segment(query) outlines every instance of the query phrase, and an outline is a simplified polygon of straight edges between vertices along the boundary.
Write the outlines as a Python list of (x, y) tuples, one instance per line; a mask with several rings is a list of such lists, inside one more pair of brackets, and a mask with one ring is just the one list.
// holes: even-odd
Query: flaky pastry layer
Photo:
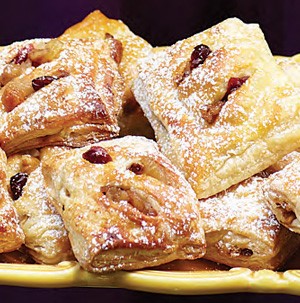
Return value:
[[(166, 263), (175, 259), (194, 259), (202, 257), (205, 251), (205, 240), (195, 194), (184, 178), (158, 150), (156, 144), (152, 141), (142, 137), (132, 137), (128, 136), (120, 139), (109, 140), (82, 148), (69, 150), (55, 148), (50, 148), (42, 150), (42, 165), (48, 191), (66, 226), (75, 256), (83, 268), (95, 272), (108, 271), (120, 269), (137, 269)], [(94, 163), (94, 159), (105, 162)]]
[(267, 181), (267, 178), (253, 177), (216, 195), (207, 199), (203, 199), (199, 200), (200, 211), (203, 219), (205, 232), (207, 243), (207, 250), (205, 258), (216, 262), (225, 264), (232, 267), (246, 267), (252, 269), (271, 269), (276, 270), (283, 266), (289, 257), (295, 253), (300, 243), (300, 237), (287, 229), (281, 225), (267, 204), (267, 202), (262, 190)]
[[(288, 77), (278, 65), (272, 55), (261, 31), (257, 25), (244, 23), (233, 17), (205, 31), (167, 47), (140, 62), (139, 75), (134, 84), (133, 91), (154, 129), (160, 148), (184, 174), (199, 198), (209, 197), (263, 170), (299, 146), (300, 133), (300, 94)], [(205, 60), (195, 68), (197, 50), (202, 45), (206, 46), (207, 51)]]
[(46, 40), (39, 39), (26, 41), (8, 46), (0, 51), (0, 63), (4, 63), (0, 77), (2, 87), (0, 91), (1, 104), (0, 109), (1, 116), (0, 139), (0, 146), (9, 154), (28, 149), (50, 145), (82, 146), (88, 143), (114, 137), (119, 134), (118, 117), (121, 110), (122, 99), (124, 91), (124, 82), (118, 71), (118, 66), (111, 54), (112, 46), (105, 40), (85, 39), (70, 39), (62, 40), (58, 39)]
[(60, 38), (65, 39), (83, 38), (86, 39), (104, 39), (107, 34), (111, 35), (121, 43), (122, 53), (120, 57), (119, 70), (125, 81), (125, 90), (121, 114), (119, 116), (120, 132), (121, 136), (130, 135), (142, 135), (150, 138), (154, 138), (153, 130), (139, 105), (136, 101), (131, 89), (133, 81), (137, 76), (137, 63), (139, 59), (147, 57), (152, 50), (151, 45), (146, 41), (132, 32), (121, 20), (110, 19), (99, 11), (95, 10), (87, 16), (80, 22), (67, 29)]
[(62, 219), (51, 202), (47, 194), (41, 169), (39, 159), (29, 153), (16, 154), (8, 158), (8, 171), (7, 176), (9, 180), (20, 173), (26, 175), (26, 181), (21, 190), (20, 196), (14, 201), (14, 205), (17, 211), (19, 218), (21, 227), (25, 235), (25, 245), (29, 254), (37, 263), (52, 264), (57, 264), (62, 261), (74, 259), (67, 232), (64, 226)]

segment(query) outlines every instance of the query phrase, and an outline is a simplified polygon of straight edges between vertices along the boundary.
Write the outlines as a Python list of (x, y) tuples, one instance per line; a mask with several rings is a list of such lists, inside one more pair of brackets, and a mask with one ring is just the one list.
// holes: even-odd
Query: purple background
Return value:
[(168, 0), (163, 1), (155, 0), (138, 1), (130, 0), (114, 0), (110, 1), (100, 0), (6, 0), (5, 5), (1, 4), (0, 19), (0, 45), (8, 44), (13, 41), (36, 37), (54, 37), (59, 35), (69, 26), (79, 21), (94, 9), (100, 9), (109, 17), (122, 19), (135, 33), (143, 37), (154, 45), (166, 45), (207, 28), (229, 17), (234, 16), (241, 18), (244, 22), (256, 22), (261, 25), (273, 54), (292, 55), (300, 52), (300, 40), (298, 36), (300, 28), (300, 0), (249, 0), (245, 1), (237, 0), (209, 0), (205, 1), (197, 0), (174, 1)]
[[(5, 45), (17, 40), (38, 37), (54, 37), (59, 35), (69, 26), (81, 20), (90, 12), (95, 9), (99, 9), (109, 17), (122, 19), (135, 33), (140, 35), (154, 45), (166, 45), (189, 36), (223, 20), (228, 17), (235, 16), (246, 22), (257, 22), (261, 25), (271, 49), (274, 54), (289, 55), (300, 53), (300, 40), (298, 36), (300, 29), (300, 0), (294, 0), (277, 1), (273, 0), (248, 1), (228, 0), (212, 0), (204, 1), (196, 0), (174, 1), (161, 1), (155, 0), (149, 1), (117, 0), (113, 1), (89, 0), (6, 0), (1, 2), (0, 19), (0, 45)], [(78, 302), (140, 302), (170, 302), (174, 303), (183, 302), (258, 302), (263, 302), (267, 301), (291, 303), (300, 301), (300, 297), (285, 295), (237, 294), (202, 296), (170, 296), (115, 289), (98, 289), (78, 288), (56, 289), (41, 289), (0, 286), (1, 302), (39, 302), (43, 303)]]

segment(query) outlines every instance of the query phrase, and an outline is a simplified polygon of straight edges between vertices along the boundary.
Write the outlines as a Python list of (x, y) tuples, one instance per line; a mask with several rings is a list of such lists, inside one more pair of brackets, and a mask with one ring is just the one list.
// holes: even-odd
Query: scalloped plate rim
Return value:
[(55, 265), (21, 264), (0, 264), (0, 285), (45, 288), (82, 287), (117, 288), (163, 294), (188, 295), (216, 294), (241, 292), (264, 293), (278, 293), (285, 294), (300, 295), (300, 270), (288, 270), (284, 272), (277, 272), (269, 270), (263, 270), (255, 271), (245, 268), (233, 268), (227, 271), (216, 270), (186, 271), (136, 270), (138, 271), (118, 271), (110, 273), (90, 273), (80, 268), (77, 262), (66, 262)]

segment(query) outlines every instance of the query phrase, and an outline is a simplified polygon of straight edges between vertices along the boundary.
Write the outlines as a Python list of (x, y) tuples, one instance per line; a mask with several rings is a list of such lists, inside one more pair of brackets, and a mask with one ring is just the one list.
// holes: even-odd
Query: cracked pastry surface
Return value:
[(285, 155), (298, 147), (300, 132), (300, 106), (299, 91), (275, 61), (265, 41), (263, 34), (257, 25), (244, 23), (233, 17), (205, 31), (167, 47), (140, 62), (138, 79), (134, 82), (133, 90), (137, 99), (151, 123), (161, 150), (184, 174), (199, 198), (209, 197), (265, 169)]
[(117, 118), (120, 112), (124, 90), (124, 83), (118, 71), (117, 64), (111, 56), (111, 47), (105, 40), (81, 39), (64, 40), (54, 39), (49, 40), (38, 39), (18, 42), (0, 50), (0, 80), (2, 87), (0, 91), (0, 111), (1, 115), (0, 140), (1, 147), (9, 154), (28, 149), (49, 145), (59, 145), (80, 146), (103, 139), (107, 139), (119, 135), (119, 130)]
[(279, 269), (298, 248), (300, 243), (300, 237), (281, 225), (268, 205), (262, 189), (267, 180), (266, 178), (256, 177), (252, 177), (210, 198), (199, 200), (199, 206), (204, 225), (205, 234), (207, 243), (207, 251), (204, 258), (234, 267), (245, 267), (256, 270), (259, 269), (270, 269), (274, 270)]
[(45, 187), (44, 180), (41, 170), (39, 158), (28, 153), (16, 154), (8, 158), (8, 171), (7, 176), (10, 181), (10, 190), (14, 200), (14, 205), (17, 211), (19, 218), (21, 227), (25, 235), (25, 245), (29, 254), (37, 263), (52, 264), (57, 264), (62, 261), (74, 259), (67, 233), (61, 217), (50, 200)]
[(205, 252), (205, 240), (196, 197), (190, 186), (176, 168), (158, 150), (156, 144), (152, 141), (142, 137), (127, 136), (122, 138), (105, 141), (78, 149), (52, 148), (46, 148), (42, 150), (42, 166), (48, 191), (66, 226), (74, 253), (81, 266), (89, 271), (98, 272), (122, 269), (126, 270), (143, 268), (161, 264), (177, 259), (194, 259), (202, 257)]
[(24, 234), (19, 224), (19, 220), (18, 215), (14, 206), (13, 207), (13, 202), (9, 195), (8, 189), (7, 178), (6, 180), (7, 174), (6, 168), (7, 160), (5, 153), (0, 148), (0, 253), (8, 252), (13, 251), (19, 249), (24, 242)]

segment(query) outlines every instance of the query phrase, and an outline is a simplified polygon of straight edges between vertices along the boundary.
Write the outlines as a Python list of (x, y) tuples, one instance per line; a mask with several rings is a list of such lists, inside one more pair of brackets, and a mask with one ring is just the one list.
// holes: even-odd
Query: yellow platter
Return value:
[(280, 293), (296, 295), (300, 295), (300, 270), (288, 270), (284, 272), (276, 272), (269, 270), (252, 271), (244, 268), (233, 268), (229, 270), (174, 271), (154, 270), (144, 270), (128, 272), (122, 271), (103, 274), (95, 274), (84, 271), (76, 262), (63, 262), (56, 266), (29, 264), (0, 264), (0, 285), (4, 285), (28, 287), (58, 288), (67, 287), (86, 287), (119, 288), (165, 294), (188, 295), (215, 294), (241, 292), (270, 293)]

